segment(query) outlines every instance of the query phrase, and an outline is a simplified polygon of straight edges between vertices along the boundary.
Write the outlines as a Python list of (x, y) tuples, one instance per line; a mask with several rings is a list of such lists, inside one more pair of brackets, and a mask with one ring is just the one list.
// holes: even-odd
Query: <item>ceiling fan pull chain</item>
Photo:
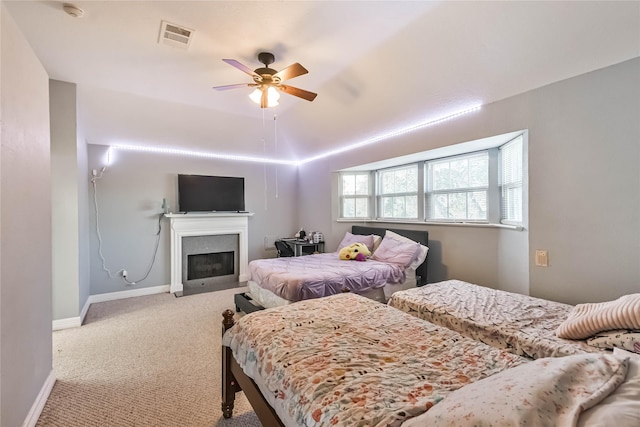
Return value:
[[(277, 119), (276, 121), (277, 116), (274, 114), (273, 118), (274, 122), (274, 153), (277, 157), (278, 152), (278, 148), (277, 127)], [(279, 165), (275, 164), (275, 198), (277, 199), (279, 195), (278, 184), (278, 166)]]
[[(264, 209), (268, 211), (268, 195), (267, 172), (267, 165), (266, 161), (263, 165), (264, 195)], [(262, 109), (262, 133), (263, 151), (265, 158), (267, 153), (266, 142), (266, 134), (265, 111), (266, 110)]]

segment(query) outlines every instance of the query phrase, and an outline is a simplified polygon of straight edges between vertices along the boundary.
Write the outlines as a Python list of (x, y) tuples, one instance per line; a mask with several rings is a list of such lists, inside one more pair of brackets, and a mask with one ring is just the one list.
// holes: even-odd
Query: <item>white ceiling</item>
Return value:
[[(128, 144), (190, 149), (220, 153), (295, 159), (302, 159), (425, 119), (441, 117), (477, 104), (486, 104), (567, 78), (640, 56), (640, 2), (582, 1), (555, 2), (477, 1), (129, 1), (75, 1), (86, 12), (81, 19), (65, 14), (59, 1), (3, 1), (52, 79), (77, 83), (79, 122), (89, 144)], [(277, 61), (270, 66), (278, 70), (298, 61), (310, 72), (287, 83), (319, 94), (313, 103), (283, 94), (279, 107), (262, 110), (248, 99), (250, 88), (214, 92), (212, 86), (251, 82), (251, 77), (221, 60), (234, 58), (252, 69), (262, 66), (256, 59), (258, 51), (273, 51)], [(185, 50), (157, 43), (162, 19), (195, 30), (191, 48)]]

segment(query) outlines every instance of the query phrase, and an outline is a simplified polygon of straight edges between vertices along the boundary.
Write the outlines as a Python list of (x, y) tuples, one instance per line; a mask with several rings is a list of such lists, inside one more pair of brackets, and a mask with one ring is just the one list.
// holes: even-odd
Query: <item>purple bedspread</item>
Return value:
[(397, 264), (383, 262), (372, 260), (360, 261), (340, 260), (337, 252), (295, 257), (288, 257), (254, 260), (249, 263), (250, 279), (260, 286), (289, 301), (297, 301), (327, 296), (339, 293), (345, 288), (357, 293), (383, 287), (387, 283), (402, 283), (406, 277), (404, 267)]

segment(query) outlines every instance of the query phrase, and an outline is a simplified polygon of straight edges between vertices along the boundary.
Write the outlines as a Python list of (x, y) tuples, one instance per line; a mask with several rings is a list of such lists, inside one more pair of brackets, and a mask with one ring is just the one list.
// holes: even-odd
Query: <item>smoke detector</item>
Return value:
[(185, 49), (187, 49), (190, 45), (194, 31), (185, 27), (170, 23), (166, 21), (161, 21), (161, 26), (158, 43), (161, 44), (166, 44)]
[(84, 11), (80, 8), (72, 4), (65, 3), (63, 6), (63, 10), (69, 15), (75, 18), (80, 18), (84, 15)]

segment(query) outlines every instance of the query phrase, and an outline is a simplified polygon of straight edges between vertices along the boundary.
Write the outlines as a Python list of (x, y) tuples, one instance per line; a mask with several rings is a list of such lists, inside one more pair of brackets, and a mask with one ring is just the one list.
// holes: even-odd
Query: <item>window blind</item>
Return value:
[(523, 208), (522, 203), (523, 193), (522, 189), (523, 183), (523, 136), (521, 135), (500, 147), (501, 169), (501, 212), (502, 222), (511, 223), (522, 223), (522, 212)]

